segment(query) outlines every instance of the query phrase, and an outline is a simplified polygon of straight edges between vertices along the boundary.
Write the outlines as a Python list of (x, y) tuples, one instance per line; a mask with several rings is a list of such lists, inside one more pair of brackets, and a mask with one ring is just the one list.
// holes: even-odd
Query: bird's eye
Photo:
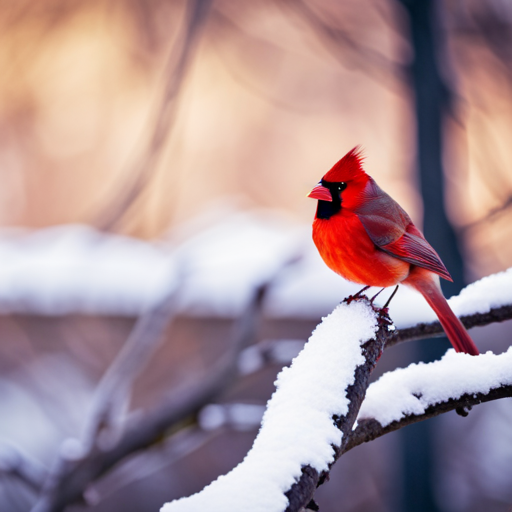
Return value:
[(337, 184), (337, 188), (340, 193), (342, 191), (347, 187), (347, 183), (345, 182), (340, 182)]

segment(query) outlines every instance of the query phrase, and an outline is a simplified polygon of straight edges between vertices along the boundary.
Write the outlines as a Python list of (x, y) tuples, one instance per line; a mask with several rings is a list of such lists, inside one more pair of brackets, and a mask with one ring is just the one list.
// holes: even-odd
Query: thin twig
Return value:
[(34, 492), (39, 492), (48, 474), (47, 469), (40, 463), (27, 455), (10, 443), (3, 443), (0, 447), (0, 475), (8, 475), (16, 478), (25, 484)]
[(113, 479), (106, 478), (109, 480), (96, 487), (95, 503), (98, 504), (138, 482), (160, 472), (200, 449), (206, 444), (211, 442), (226, 431), (226, 427), (222, 426), (214, 430), (205, 431), (195, 424), (181, 430), (166, 440), (163, 444), (145, 451), (133, 457), (123, 465), (122, 475), (117, 471)]
[(191, 0), (186, 3), (186, 10), (184, 28), (180, 38), (170, 54), (166, 71), (166, 81), (164, 93), (157, 110), (157, 116), (149, 142), (142, 156), (136, 161), (132, 170), (129, 175), (133, 179), (122, 191), (117, 193), (116, 199), (111, 202), (106, 212), (103, 212), (98, 222), (100, 229), (111, 231), (116, 229), (123, 218), (145, 187), (156, 170), (161, 155), (174, 125), (178, 104), (178, 99), (187, 70), (194, 54), (201, 31), (208, 17), (213, 0)]
[(463, 231), (469, 230), (482, 225), (486, 223), (491, 222), (497, 217), (505, 213), (509, 212), (512, 206), (512, 197), (508, 197), (501, 205), (491, 210), (483, 217), (464, 225), (459, 228)]
[(240, 352), (254, 340), (262, 309), (262, 305), (268, 289), (280, 275), (285, 267), (297, 262), (296, 256), (283, 263), (269, 279), (257, 287), (245, 311), (235, 324), (231, 343), (227, 351), (209, 374), (191, 390), (174, 395), (153, 410), (142, 416), (135, 415), (128, 420), (116, 443), (103, 449), (95, 445), (82, 459), (72, 460), (62, 459), (46, 484), (40, 499), (31, 512), (61, 512), (67, 505), (81, 501), (88, 486), (103, 475), (125, 457), (162, 440), (173, 425), (195, 422), (195, 417), (202, 408), (222, 394), (238, 375), (238, 359)]
[(294, 9), (315, 31), (324, 42), (335, 58), (343, 64), (347, 64), (347, 54), (341, 50), (348, 50), (354, 57), (350, 63), (352, 67), (356, 67), (362, 70), (371, 78), (378, 80), (381, 85), (384, 78), (390, 86), (390, 90), (396, 90), (397, 78), (405, 81), (405, 67), (398, 62), (393, 61), (377, 50), (363, 45), (342, 28), (333, 26), (325, 21), (303, 0), (294, 0), (283, 5)]
[(184, 277), (184, 271), (179, 271), (177, 277), (173, 274), (170, 290), (157, 304), (139, 317), (127, 340), (113, 362), (109, 367), (96, 389), (83, 440), (83, 447), (87, 453), (99, 440), (104, 448), (106, 443), (114, 443), (120, 431), (123, 413), (127, 408), (134, 382), (164, 338), (165, 331), (172, 321), (177, 311), (178, 295)]

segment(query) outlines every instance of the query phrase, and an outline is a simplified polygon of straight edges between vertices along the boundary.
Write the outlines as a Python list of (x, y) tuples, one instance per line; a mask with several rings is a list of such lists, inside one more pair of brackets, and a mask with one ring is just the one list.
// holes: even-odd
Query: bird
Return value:
[(323, 260), (329, 268), (349, 281), (364, 285), (383, 288), (401, 284), (409, 286), (421, 293), (436, 314), (449, 340), (456, 351), (478, 356), (479, 351), (461, 322), (451, 309), (441, 290), (440, 277), (452, 282), (451, 276), (437, 253), (401, 206), (377, 185), (373, 178), (363, 170), (363, 158), (361, 149), (357, 145), (337, 162), (311, 191), (307, 196), (318, 201), (313, 227), (313, 240)]

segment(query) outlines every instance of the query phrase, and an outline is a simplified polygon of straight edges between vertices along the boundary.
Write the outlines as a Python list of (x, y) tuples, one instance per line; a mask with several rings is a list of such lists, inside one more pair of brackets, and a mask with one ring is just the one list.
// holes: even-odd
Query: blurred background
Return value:
[[(454, 295), (464, 284), (512, 266), (512, 31), (512, 4), (506, 0), (285, 0), (246, 2), (222, 0), (46, 0), (34, 1), (3, 2), (0, 12), (0, 508), (3, 512), (64, 510), (66, 503), (41, 509), (40, 495), (53, 492), (46, 477), (88, 455), (115, 447), (127, 429), (177, 397), (185, 399), (212, 374), (233, 343), (241, 318), (257, 319), (249, 304), (257, 284), (270, 279), (260, 319), (250, 331), (256, 346), (237, 346), (238, 373), (197, 409), (161, 427), (149, 447), (98, 471), (99, 481), (83, 483), (84, 498), (71, 500), (74, 510), (157, 510), (166, 501), (195, 492), (242, 460), (252, 443), (277, 372), (298, 351), (318, 321), (355, 288), (324, 268), (309, 237), (316, 204), (304, 197), (326, 171), (353, 146), (363, 145), (366, 171), (405, 208), (443, 258), (455, 281), (445, 294)], [(512, 506), (512, 467), (511, 400), (478, 406), (466, 419), (450, 414), (354, 449), (341, 459), (316, 497), (322, 511), (509, 511)], [(376, 375), (412, 361), (437, 358), (449, 347), (445, 340), (395, 346), (383, 356)], [(511, 321), (471, 331), (481, 351), (501, 352), (510, 345)], [(396, 297), (402, 310), (423, 305)]]

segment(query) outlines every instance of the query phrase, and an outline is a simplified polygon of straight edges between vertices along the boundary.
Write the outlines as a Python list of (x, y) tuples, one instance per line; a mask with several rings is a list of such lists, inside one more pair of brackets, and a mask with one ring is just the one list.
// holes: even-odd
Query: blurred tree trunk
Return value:
[[(443, 151), (443, 120), (447, 110), (449, 95), (440, 73), (438, 57), (443, 51), (443, 40), (437, 18), (439, 6), (435, 0), (400, 0), (409, 17), (411, 42), (415, 57), (410, 69), (410, 79), (414, 94), (417, 129), (417, 160), (424, 211), (424, 234), (439, 254), (453, 277), (454, 283), (443, 282), (444, 293), (449, 296), (458, 292), (463, 287), (463, 261), (455, 233), (446, 215), (444, 190)], [(433, 512), (440, 510), (434, 499), (434, 438), (436, 423), (428, 420), (402, 430), (404, 456), (403, 507), (404, 511)], [(417, 356), (422, 360), (428, 361), (438, 359), (448, 347), (446, 338), (422, 341), (418, 346)]]
[(444, 175), (442, 159), (443, 147), (443, 120), (449, 103), (449, 92), (442, 79), (439, 69), (437, 55), (443, 52), (443, 39), (437, 21), (437, 0), (400, 0), (409, 15), (411, 41), (415, 55), (410, 71), (411, 84), (415, 95), (415, 110), (417, 126), (417, 159), (421, 190), (424, 207), (424, 234), (439, 254), (452, 276), (454, 283), (443, 281), (443, 288), (448, 296), (458, 293), (464, 284), (464, 266), (456, 235), (447, 217), (444, 202)]

